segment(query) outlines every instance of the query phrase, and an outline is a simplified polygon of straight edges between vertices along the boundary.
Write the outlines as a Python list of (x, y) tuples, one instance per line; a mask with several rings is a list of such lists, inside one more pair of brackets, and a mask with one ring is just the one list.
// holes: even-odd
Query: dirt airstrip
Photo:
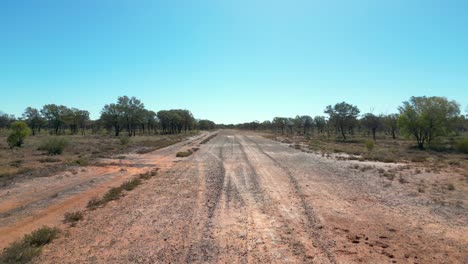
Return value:
[[(263, 138), (256, 134), (229, 130), (223, 130), (205, 144), (200, 144), (208, 133), (147, 154), (130, 154), (119, 160), (112, 159), (100, 161), (100, 166), (82, 167), (51, 176), (26, 180), (0, 189), (0, 248), (43, 225), (58, 226), (63, 230), (59, 238), (43, 248), (43, 252), (34, 262), (41, 263), (297, 263), (467, 263), (468, 230), (467, 191), (466, 183), (461, 183), (451, 195), (460, 200), (456, 207), (447, 207), (434, 202), (427, 193), (418, 193), (414, 185), (395, 182), (389, 187), (387, 180), (378, 176), (377, 169), (398, 167), (403, 165), (374, 163), (375, 168), (363, 171), (353, 169), (353, 161), (338, 160), (296, 150), (285, 144)], [(86, 211), (84, 219), (74, 227), (68, 227), (62, 223), (64, 212), (84, 210), (89, 199), (103, 194), (109, 187), (118, 185), (134, 176), (159, 167), (159, 173), (122, 198), (94, 211)], [(187, 158), (177, 158), (175, 153), (194, 147), (200, 149)]]

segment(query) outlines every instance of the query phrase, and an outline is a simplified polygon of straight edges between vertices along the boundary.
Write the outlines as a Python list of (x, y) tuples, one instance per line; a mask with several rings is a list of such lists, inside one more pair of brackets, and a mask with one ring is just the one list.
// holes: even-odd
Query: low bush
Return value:
[(94, 198), (90, 198), (92, 199), (88, 201), (87, 208), (90, 208), (88, 209), (93, 210), (99, 207), (102, 203), (101, 199), (100, 199), (97, 197), (92, 197)]
[(368, 140), (365, 142), (365, 146), (369, 153), (370, 152), (374, 149), (375, 144), (373, 140)]
[(458, 142), (457, 141), (456, 147), (457, 151), (462, 152), (460, 153), (468, 154), (468, 138), (464, 138), (466, 139), (463, 139)]
[(126, 145), (130, 143), (130, 137), (126, 136), (123, 136), (119, 138), (120, 144), (122, 145)]
[(66, 223), (72, 224), (73, 225), (77, 222), (83, 219), (83, 213), (81, 211), (77, 211), (75, 212), (69, 212), (65, 213), (63, 222)]
[(178, 152), (176, 155), (176, 157), (187, 157), (191, 155), (192, 155), (193, 152), (190, 150), (186, 151)]
[(109, 190), (103, 197), (101, 201), (102, 203), (106, 203), (113, 200), (118, 200), (122, 195), (122, 188), (120, 187), (114, 187), (110, 189)]
[(455, 186), (451, 183), (447, 185), (447, 189), (451, 191), (455, 190)]
[(52, 228), (44, 226), (23, 237), (21, 241), (14, 242), (4, 249), (0, 257), (0, 263), (28, 263), (36, 256), (40, 253), (43, 246), (49, 243), (58, 236), (59, 230), (56, 228)]
[(89, 165), (89, 159), (85, 157), (81, 157), (76, 160), (75, 161), (76, 164), (80, 166), (85, 166)]
[(141, 184), (141, 180), (137, 178), (134, 179), (130, 181), (124, 182), (121, 186), (124, 190), (129, 191), (133, 190), (134, 189), (139, 185)]
[(56, 228), (52, 228), (45, 226), (44, 226), (40, 228), (27, 235), (24, 237), (24, 241), (30, 245), (39, 247), (49, 243), (54, 239), (56, 238), (59, 232), (60, 231)]
[(45, 151), (50, 155), (58, 155), (62, 154), (64, 150), (69, 144), (69, 143), (68, 139), (60, 137), (52, 137), (47, 139), (39, 146), (38, 150)]

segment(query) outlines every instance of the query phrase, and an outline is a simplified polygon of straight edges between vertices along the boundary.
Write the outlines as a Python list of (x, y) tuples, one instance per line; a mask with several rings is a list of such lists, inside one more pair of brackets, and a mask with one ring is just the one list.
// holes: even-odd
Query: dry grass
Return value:
[[(43, 151), (38, 150), (42, 143), (53, 137), (45, 133), (28, 137), (23, 147), (11, 150), (7, 145), (5, 133), (0, 133), (0, 186), (7, 185), (15, 178), (19, 176), (24, 177), (37, 177), (47, 175), (54, 172), (62, 170), (65, 166), (85, 166), (94, 164), (96, 159), (101, 158), (109, 158), (113, 156), (134, 151), (141, 154), (150, 152), (179, 142), (196, 133), (183, 133), (179, 135), (143, 135), (134, 137), (126, 144), (121, 144), (120, 138), (108, 135), (72, 135), (60, 136), (69, 142), (68, 146), (64, 148), (63, 153), (59, 156), (49, 156)], [(31, 175), (25, 173), (33, 171)]]

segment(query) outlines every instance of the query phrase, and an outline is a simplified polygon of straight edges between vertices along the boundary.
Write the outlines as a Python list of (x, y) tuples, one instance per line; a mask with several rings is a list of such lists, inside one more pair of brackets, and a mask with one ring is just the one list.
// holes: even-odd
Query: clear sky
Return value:
[(150, 0), (55, 0), (1, 0), (0, 8), (0, 111), (19, 116), (27, 106), (40, 107), (48, 102), (89, 110), (96, 119), (103, 105), (115, 101), (119, 95), (137, 96), (148, 108), (157, 111), (162, 109), (183, 108), (190, 109), (197, 118), (207, 118), (219, 123), (232, 123), (270, 119), (275, 116), (294, 116), (298, 114), (321, 115), (326, 105), (344, 101), (357, 105), (362, 112), (387, 113), (396, 112), (396, 107), (413, 95), (444, 96), (458, 101), (463, 111), (468, 104), (468, 0), (393, 0), (389, 1), (363, 0), (305, 0), (301, 1), (247, 0), (199, 0), (195, 1), (169, 0), (164, 1)]

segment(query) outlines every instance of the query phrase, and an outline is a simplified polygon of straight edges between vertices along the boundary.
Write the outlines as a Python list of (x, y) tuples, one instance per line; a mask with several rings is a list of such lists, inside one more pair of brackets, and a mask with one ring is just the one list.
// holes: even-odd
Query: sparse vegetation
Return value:
[(95, 210), (97, 208), (102, 204), (101, 199), (100, 199), (97, 197), (93, 197), (92, 199), (91, 197), (91, 201), (90, 199), (87, 204), (87, 208), (91, 210)]
[(43, 246), (49, 243), (58, 236), (59, 230), (55, 228), (44, 226), (23, 237), (22, 241), (18, 241), (11, 244), (6, 248), (5, 248), (0, 257), (0, 263), (29, 263), (35, 256), (39, 255)]
[(120, 187), (113, 187), (107, 191), (104, 195), (101, 201), (104, 204), (111, 201), (120, 199), (120, 198), (122, 195), (122, 190), (124, 190)]
[(65, 213), (64, 218), (64, 223), (67, 223), (73, 226), (77, 222), (83, 219), (84, 215), (83, 216), (83, 212), (79, 211), (74, 211), (76, 212), (69, 212)]
[(141, 180), (137, 178), (135, 178), (131, 180), (123, 183), (121, 186), (124, 190), (129, 191), (133, 190), (134, 189), (139, 185), (141, 184)]
[(47, 139), (39, 146), (38, 150), (45, 151), (50, 155), (61, 155), (66, 147), (69, 145), (69, 141), (67, 138), (63, 137), (51, 137)]

